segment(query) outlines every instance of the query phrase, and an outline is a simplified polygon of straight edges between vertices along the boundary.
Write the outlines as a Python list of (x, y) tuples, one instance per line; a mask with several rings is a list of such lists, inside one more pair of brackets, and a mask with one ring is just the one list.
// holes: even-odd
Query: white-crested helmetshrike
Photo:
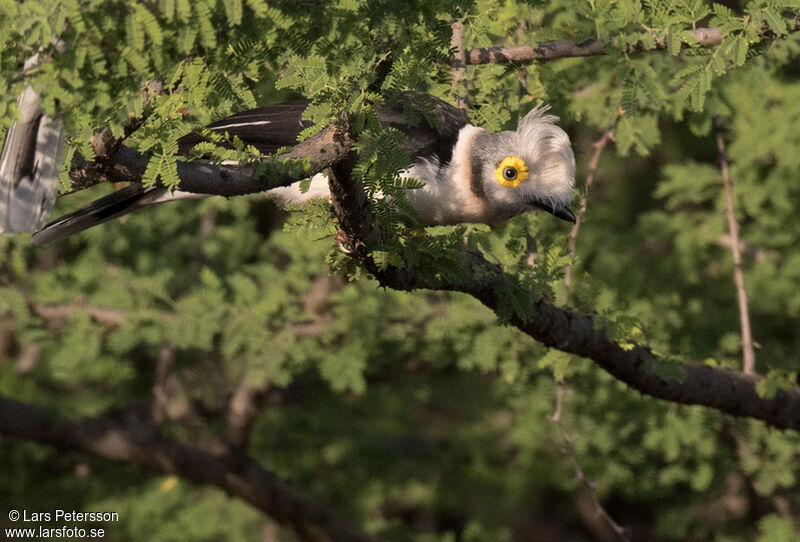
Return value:
[[(420, 179), (425, 185), (421, 188), (409, 190), (408, 197), (422, 225), (443, 225), (463, 223), (496, 223), (533, 209), (540, 209), (573, 223), (575, 218), (569, 208), (575, 176), (575, 162), (568, 135), (556, 124), (558, 118), (547, 113), (548, 106), (535, 108), (522, 118), (514, 131), (491, 132), (469, 123), (465, 113), (438, 99), (414, 94), (405, 96), (406, 102), (379, 108), (378, 117), (383, 125), (398, 128), (407, 136), (402, 150), (414, 159), (413, 165), (399, 175)], [(46, 226), (33, 237), (34, 242), (43, 244), (58, 240), (110, 219), (148, 206), (173, 200), (197, 198), (205, 195), (134, 184), (98, 200)], [(246, 111), (210, 125), (208, 129), (228, 133), (268, 154), (284, 146), (294, 144), (303, 126), (301, 116), (307, 102), (296, 102)], [(303, 193), (296, 185), (268, 190), (264, 194), (284, 204), (298, 204), (316, 197), (329, 197), (326, 175), (318, 174), (313, 177), (309, 189)], [(188, 136), (179, 141), (182, 153), (199, 141), (199, 136)], [(405, 111), (416, 109), (417, 122), (409, 123)], [(2, 176), (0, 186), (9, 182)]]

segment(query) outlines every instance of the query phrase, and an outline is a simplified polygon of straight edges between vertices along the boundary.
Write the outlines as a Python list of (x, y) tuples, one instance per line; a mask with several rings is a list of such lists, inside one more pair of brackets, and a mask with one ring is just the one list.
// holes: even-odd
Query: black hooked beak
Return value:
[(541, 209), (561, 219), (572, 223), (576, 223), (576, 217), (570, 208), (566, 205), (561, 205), (549, 203), (545, 203), (531, 198), (528, 202), (531, 205)]

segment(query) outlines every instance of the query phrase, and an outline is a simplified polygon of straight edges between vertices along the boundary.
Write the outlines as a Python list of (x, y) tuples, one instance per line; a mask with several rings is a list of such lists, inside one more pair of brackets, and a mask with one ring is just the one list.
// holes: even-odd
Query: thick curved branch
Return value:
[[(530, 302), (528, 318), (524, 320), (518, 315), (512, 316), (511, 323), (544, 345), (589, 359), (618, 379), (644, 394), (677, 403), (708, 406), (735, 416), (759, 419), (778, 428), (800, 430), (800, 387), (781, 390), (772, 398), (760, 397), (755, 389), (760, 377), (702, 364), (671, 362), (653, 353), (649, 348), (636, 344), (623, 346), (609, 338), (604, 327), (596, 318), (557, 307), (544, 300)], [(498, 312), (503, 301), (498, 293), (509, 279), (498, 266), (488, 262), (480, 255), (464, 252), (463, 260), (470, 279), (458, 283), (432, 284), (423, 282), (411, 268), (397, 268), (384, 272), (371, 269), (382, 285), (403, 290), (410, 290), (423, 288), (464, 292), (471, 295), (493, 310)], [(674, 380), (662, 378), (656, 374), (656, 367), (666, 363), (675, 363), (684, 374), (684, 378)]]
[(312, 497), (289, 485), (274, 474), (261, 468), (252, 458), (242, 455), (209, 451), (169, 439), (158, 433), (151, 420), (135, 415), (112, 415), (74, 421), (62, 419), (40, 407), (0, 396), (0, 433), (66, 449), (85, 451), (104, 458), (136, 465), (158, 473), (173, 474), (196, 483), (213, 485), (246, 501), (264, 512), (281, 524), (293, 530), (303, 540), (313, 542), (374, 542), (374, 539), (327, 508), (315, 502)]
[[(606, 40), (600, 39), (591, 39), (578, 43), (572, 40), (559, 40), (539, 44), (535, 46), (527, 45), (499, 46), (473, 49), (467, 52), (467, 64), (509, 63), (516, 62), (550, 61), (562, 58), (606, 55), (612, 49), (618, 46), (619, 40), (615, 38)], [(722, 28), (718, 27), (700, 28), (686, 31), (697, 41), (693, 45), (705, 48), (717, 46), (721, 44), (723, 40)], [(647, 49), (641, 44), (630, 45), (625, 51), (629, 54), (657, 50), (663, 50), (668, 47), (665, 39), (655, 39), (655, 49)], [(774, 35), (766, 28), (759, 32), (760, 37), (770, 37)], [(798, 18), (790, 32), (800, 31), (800, 18)], [(685, 42), (683, 47), (690, 47)]]
[[(290, 152), (276, 156), (257, 165), (218, 165), (204, 161), (178, 162), (178, 174), (180, 181), (176, 188), (181, 191), (204, 194), (231, 196), (255, 193), (281, 186), (287, 186), (322, 171), (341, 158), (351, 149), (349, 139), (333, 125), (295, 146)], [(99, 161), (83, 161), (69, 172), (72, 192), (103, 182), (140, 182), (150, 158), (128, 147), (121, 146), (109, 156)], [(262, 175), (254, 176), (256, 172), (262, 170)]]

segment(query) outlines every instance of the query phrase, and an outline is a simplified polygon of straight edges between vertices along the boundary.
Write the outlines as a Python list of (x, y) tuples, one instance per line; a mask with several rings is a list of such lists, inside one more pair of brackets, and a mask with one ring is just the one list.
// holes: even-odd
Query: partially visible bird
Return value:
[[(399, 129), (407, 137), (402, 149), (415, 160), (400, 176), (418, 178), (425, 184), (422, 188), (409, 190), (408, 196), (423, 225), (440, 225), (464, 223), (496, 223), (533, 209), (544, 210), (559, 218), (574, 222), (575, 218), (569, 207), (575, 175), (575, 162), (568, 135), (556, 124), (558, 118), (548, 113), (548, 106), (537, 107), (522, 118), (515, 131), (491, 132), (469, 123), (465, 113), (436, 98), (418, 94), (408, 94), (397, 103), (379, 108), (378, 117), (383, 125)], [(202, 195), (134, 184), (94, 202), (50, 224), (33, 236), (34, 242), (42, 244), (56, 241), (113, 218), (149, 206), (174, 200), (196, 198)], [(307, 102), (295, 102), (249, 110), (209, 125), (210, 130), (228, 133), (268, 154), (284, 146), (294, 144), (304, 125), (301, 118)], [(309, 189), (302, 193), (297, 185), (268, 190), (264, 194), (284, 204), (301, 204), (313, 197), (329, 197), (327, 179), (322, 173), (313, 177)], [(198, 136), (188, 136), (180, 141), (180, 151), (185, 152), (200, 140)], [(409, 116), (416, 118), (417, 122), (409, 122)]]
[[(28, 85), (18, 97), (19, 120), (13, 122), (6, 135), (0, 155), (0, 233), (20, 233), (34, 231), (42, 227), (48, 218), (58, 192), (59, 162), (64, 136), (62, 127), (58, 120), (43, 114), (39, 94)], [(25, 63), (25, 69), (30, 69), (39, 63), (39, 55), (34, 55)]]

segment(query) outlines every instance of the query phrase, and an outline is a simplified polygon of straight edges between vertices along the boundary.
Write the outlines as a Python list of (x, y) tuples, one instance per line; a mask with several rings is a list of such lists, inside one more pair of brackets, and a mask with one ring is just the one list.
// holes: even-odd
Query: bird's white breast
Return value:
[(472, 172), (472, 149), (476, 136), (485, 130), (472, 125), (466, 125), (460, 131), (450, 164), (443, 166), (433, 162), (423, 162), (415, 164), (406, 174), (406, 176), (418, 178), (427, 184), (424, 188), (409, 191), (409, 200), (420, 216), (421, 224), (454, 224), (466, 222), (483, 222), (489, 211), (485, 201), (476, 195), (470, 187)]

